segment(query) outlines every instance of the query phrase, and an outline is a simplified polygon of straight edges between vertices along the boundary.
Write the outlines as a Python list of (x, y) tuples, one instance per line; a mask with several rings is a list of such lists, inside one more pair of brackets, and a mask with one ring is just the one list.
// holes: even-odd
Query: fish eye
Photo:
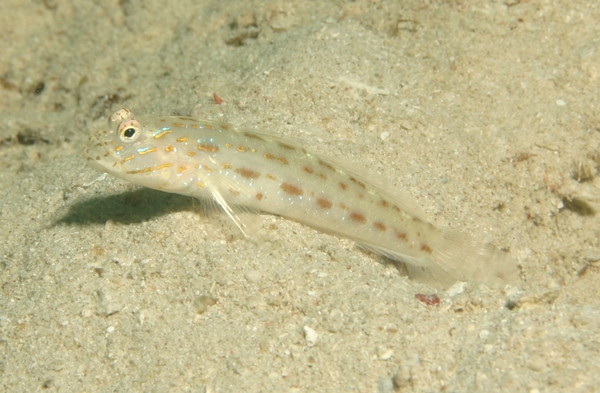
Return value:
[(117, 132), (120, 138), (124, 142), (133, 142), (138, 138), (141, 133), (141, 127), (140, 123), (136, 120), (126, 120), (121, 123), (118, 128)]
[(123, 136), (130, 139), (134, 136), (137, 130), (135, 128), (131, 127), (129, 128), (128, 128), (123, 132)]

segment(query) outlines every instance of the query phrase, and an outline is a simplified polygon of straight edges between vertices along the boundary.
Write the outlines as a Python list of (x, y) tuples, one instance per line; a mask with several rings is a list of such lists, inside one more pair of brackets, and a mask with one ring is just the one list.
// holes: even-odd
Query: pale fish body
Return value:
[(83, 152), (92, 167), (133, 183), (158, 190), (215, 200), (246, 236), (247, 230), (240, 213), (245, 209), (261, 211), (285, 217), (329, 233), (352, 239), (364, 247), (406, 264), (411, 277), (444, 288), (458, 280), (505, 284), (516, 283), (518, 276), (517, 266), (509, 256), (489, 245), (446, 229), (438, 229), (415, 213), (410, 203), (331, 161), (307, 151), (293, 142), (274, 136), (218, 122), (187, 117), (153, 116), (136, 117), (128, 109), (122, 109), (111, 115), (109, 129), (93, 134)]

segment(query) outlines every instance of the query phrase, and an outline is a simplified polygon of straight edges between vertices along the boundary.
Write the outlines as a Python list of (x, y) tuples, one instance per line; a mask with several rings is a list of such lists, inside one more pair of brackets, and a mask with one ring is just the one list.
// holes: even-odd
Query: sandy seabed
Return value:
[[(0, 390), (10, 392), (56, 391), (331, 392), (595, 392), (600, 383), (600, 219), (600, 23), (600, 4), (596, 1), (293, 1), (5, 1), (0, 6)], [(199, 116), (287, 136), (324, 155), (343, 158), (386, 179), (397, 189), (414, 197), (431, 222), (472, 234), (508, 251), (520, 264), (522, 282), (505, 288), (468, 283), (443, 292), (410, 280), (393, 265), (345, 241), (277, 216), (258, 215), (266, 241), (257, 244), (242, 238), (221, 214), (204, 214), (195, 199), (140, 188), (110, 177), (95, 182), (99, 174), (87, 166), (80, 150), (91, 132), (105, 126), (108, 115), (124, 106), (138, 113)], [(415, 294), (438, 294), (440, 305), (426, 305)]]

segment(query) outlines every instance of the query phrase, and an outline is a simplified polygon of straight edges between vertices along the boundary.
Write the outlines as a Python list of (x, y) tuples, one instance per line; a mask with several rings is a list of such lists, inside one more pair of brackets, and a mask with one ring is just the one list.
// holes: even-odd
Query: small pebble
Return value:
[(247, 281), (253, 283), (259, 282), (262, 278), (262, 274), (260, 271), (256, 270), (248, 270), (244, 275)]
[(380, 353), (379, 358), (381, 360), (388, 360), (393, 356), (394, 352), (392, 349), (387, 349)]
[(307, 326), (304, 326), (304, 332), (305, 336), (306, 344), (308, 347), (312, 347), (317, 343), (318, 339), (318, 333), (313, 329)]

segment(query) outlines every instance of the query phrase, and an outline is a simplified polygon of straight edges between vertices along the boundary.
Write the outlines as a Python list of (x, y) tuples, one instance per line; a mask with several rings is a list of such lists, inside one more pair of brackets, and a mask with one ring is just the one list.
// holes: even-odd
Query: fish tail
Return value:
[(409, 276), (417, 281), (446, 288), (458, 281), (465, 281), (499, 285), (516, 284), (520, 278), (520, 271), (517, 264), (508, 253), (500, 250), (488, 243), (481, 242), (468, 235), (448, 230), (444, 230), (435, 242), (429, 243), (431, 247), (431, 254), (425, 259), (428, 263), (418, 265), (406, 263)]

